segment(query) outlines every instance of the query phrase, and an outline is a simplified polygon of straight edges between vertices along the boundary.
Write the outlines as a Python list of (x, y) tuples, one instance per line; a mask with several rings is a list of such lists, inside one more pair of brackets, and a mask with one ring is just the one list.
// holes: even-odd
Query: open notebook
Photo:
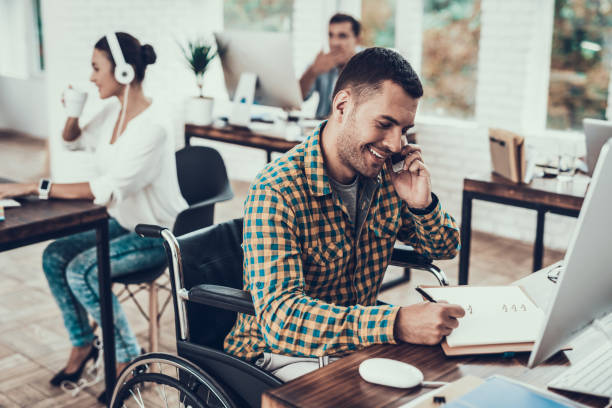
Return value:
[(459, 320), (459, 326), (448, 336), (443, 344), (444, 351), (447, 355), (493, 353), (509, 351), (530, 351), (544, 320), (544, 313), (534, 303), (519, 286), (458, 286), (456, 287), (422, 287), (436, 301), (444, 300), (448, 302), (461, 305), (466, 311), (465, 317)]

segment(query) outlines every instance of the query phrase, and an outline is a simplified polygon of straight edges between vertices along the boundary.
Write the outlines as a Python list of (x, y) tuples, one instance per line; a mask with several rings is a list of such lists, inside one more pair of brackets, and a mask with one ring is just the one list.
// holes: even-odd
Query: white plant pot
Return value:
[(187, 100), (186, 107), (186, 123), (198, 125), (208, 125), (212, 123), (213, 119), (212, 115), (213, 113), (213, 109), (214, 99), (209, 97), (194, 97)]

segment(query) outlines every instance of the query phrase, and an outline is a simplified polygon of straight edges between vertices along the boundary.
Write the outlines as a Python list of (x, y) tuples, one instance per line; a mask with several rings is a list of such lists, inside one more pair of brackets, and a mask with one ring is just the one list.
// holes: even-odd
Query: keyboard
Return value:
[(604, 345), (571, 367), (566, 371), (548, 384), (549, 388), (561, 390), (577, 392), (602, 397), (612, 398), (612, 343), (604, 341)]

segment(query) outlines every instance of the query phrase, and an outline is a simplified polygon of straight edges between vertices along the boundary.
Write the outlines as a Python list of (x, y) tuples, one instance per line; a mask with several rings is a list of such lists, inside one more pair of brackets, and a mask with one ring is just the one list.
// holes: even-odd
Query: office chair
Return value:
[[(213, 148), (202, 146), (188, 146), (176, 152), (177, 173), (180, 190), (189, 207), (178, 214), (173, 227), (173, 234), (179, 236), (197, 229), (203, 228), (213, 224), (215, 203), (230, 200), (233, 195), (224, 163), (219, 153)], [(117, 295), (121, 302), (131, 298), (145, 319), (149, 321), (149, 347), (151, 352), (157, 352), (159, 341), (159, 321), (172, 296), (167, 284), (161, 284), (158, 280), (168, 265), (164, 263), (148, 269), (137, 269), (129, 273), (112, 278), (112, 282), (122, 284), (123, 288)], [(143, 290), (148, 290), (148, 314), (138, 301), (136, 294)], [(159, 309), (159, 290), (168, 291), (168, 296)], [(134, 290), (131, 285), (139, 285)]]
[[(273, 375), (252, 364), (224, 352), (223, 347), (224, 338), (234, 325), (238, 313), (255, 314), (250, 292), (242, 290), (243, 274), (242, 229), (243, 219), (235, 219), (176, 237), (166, 228), (139, 224), (135, 230), (143, 236), (163, 238), (170, 264), (169, 269), (173, 296), (178, 356), (160, 353), (152, 353), (137, 357), (121, 374), (112, 395), (111, 407), (122, 407), (128, 401), (158, 401), (169, 406), (175, 402), (196, 407), (259, 407), (262, 393), (267, 389), (281, 385), (281, 381)], [(415, 252), (399, 247), (393, 251), (392, 264), (431, 271), (442, 286), (446, 283), (446, 277), (429, 259)]]

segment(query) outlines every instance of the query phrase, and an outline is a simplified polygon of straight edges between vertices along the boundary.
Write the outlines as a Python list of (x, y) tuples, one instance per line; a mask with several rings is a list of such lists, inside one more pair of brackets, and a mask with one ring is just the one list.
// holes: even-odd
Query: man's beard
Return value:
[(356, 124), (356, 114), (354, 109), (350, 115), (347, 122), (338, 138), (338, 155), (342, 163), (350, 168), (357, 173), (367, 178), (372, 178), (377, 176), (380, 170), (368, 165), (364, 154), (369, 154), (371, 153), (360, 150), (354, 140), (359, 140), (358, 131)]

